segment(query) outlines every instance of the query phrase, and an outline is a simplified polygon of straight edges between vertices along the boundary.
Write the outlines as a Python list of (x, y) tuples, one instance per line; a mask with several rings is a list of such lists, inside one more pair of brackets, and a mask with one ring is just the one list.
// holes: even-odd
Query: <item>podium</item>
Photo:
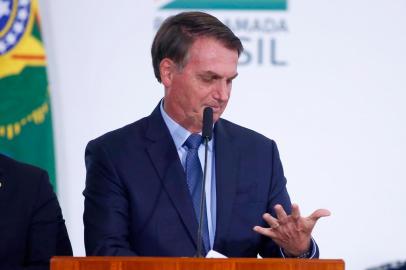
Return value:
[(51, 270), (143, 270), (234, 270), (344, 270), (344, 260), (319, 259), (257, 259), (251, 258), (247, 259), (243, 258), (218, 259), (192, 258), (139, 257), (53, 257), (51, 260)]

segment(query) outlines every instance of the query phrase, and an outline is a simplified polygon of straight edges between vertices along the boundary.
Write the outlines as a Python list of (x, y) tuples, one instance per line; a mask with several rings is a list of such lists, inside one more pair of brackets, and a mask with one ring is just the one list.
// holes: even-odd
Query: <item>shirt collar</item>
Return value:
[[(164, 109), (163, 106), (164, 99), (162, 99), (160, 103), (160, 108), (161, 114), (165, 123), (168, 128), (171, 135), (174, 141), (177, 150), (178, 150), (183, 147), (183, 145), (187, 139), (192, 133), (180, 125), (167, 114)], [(209, 141), (208, 146), (208, 151), (212, 151), (213, 147), (214, 135), (212, 139), (212, 140)], [(201, 135), (201, 131), (199, 134)]]

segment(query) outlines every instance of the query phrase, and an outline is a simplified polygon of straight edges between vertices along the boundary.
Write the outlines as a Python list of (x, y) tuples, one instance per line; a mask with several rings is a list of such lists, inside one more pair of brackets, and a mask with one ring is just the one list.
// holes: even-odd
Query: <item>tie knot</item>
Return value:
[(187, 149), (198, 149), (200, 145), (202, 142), (202, 136), (198, 134), (194, 133), (190, 135), (184, 144), (185, 145), (189, 148)]

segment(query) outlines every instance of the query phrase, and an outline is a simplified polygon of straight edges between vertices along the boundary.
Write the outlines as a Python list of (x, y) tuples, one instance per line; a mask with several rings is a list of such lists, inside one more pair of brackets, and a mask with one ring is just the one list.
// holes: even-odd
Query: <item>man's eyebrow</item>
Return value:
[(229, 80), (234, 80), (238, 75), (238, 73), (236, 73), (236, 74), (229, 78)]
[[(216, 78), (221, 78), (222, 76), (214, 72), (210, 71), (205, 71), (198, 75), (201, 76), (210, 76)], [(236, 73), (236, 74), (232, 76), (229, 78), (226, 79), (231, 80), (232, 80), (236, 78), (238, 75), (238, 73)]]

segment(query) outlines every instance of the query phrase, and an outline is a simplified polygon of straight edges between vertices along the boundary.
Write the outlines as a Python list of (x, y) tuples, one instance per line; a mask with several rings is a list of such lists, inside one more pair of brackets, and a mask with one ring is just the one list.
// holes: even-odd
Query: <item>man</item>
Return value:
[(29, 269), (49, 269), (50, 258), (57, 255), (64, 256), (72, 256), (72, 249), (59, 205), (46, 172), (38, 168), (26, 164), (20, 163), (0, 154), (0, 211), (1, 215), (0, 222), (0, 269), (8, 270)]
[(198, 222), (200, 207), (198, 195), (202, 176), (201, 170), (204, 148), (201, 143), (202, 113), (205, 107), (213, 108), (214, 134), (209, 146), (207, 183), (205, 187), (207, 204), (202, 231), (204, 254), (211, 248), (229, 257), (256, 257), (258, 253), (266, 257), (318, 257), (318, 247), (311, 238), (311, 232), (318, 218), (329, 214), (328, 210), (318, 210), (307, 218), (300, 217), (298, 206), (291, 204), (286, 188), (286, 182), (275, 143), (261, 135), (220, 118), (229, 100), (233, 78), (237, 78), (237, 64), (239, 56), (243, 49), (241, 42), (228, 28), (213, 16), (199, 12), (185, 12), (169, 18), (162, 24), (155, 37), (151, 50), (154, 70), (157, 80), (163, 84), (165, 92), (163, 99), (150, 116), (92, 141), (88, 144), (85, 155), (87, 171), (84, 218), (86, 251), (89, 255), (192, 256), (196, 253)]

